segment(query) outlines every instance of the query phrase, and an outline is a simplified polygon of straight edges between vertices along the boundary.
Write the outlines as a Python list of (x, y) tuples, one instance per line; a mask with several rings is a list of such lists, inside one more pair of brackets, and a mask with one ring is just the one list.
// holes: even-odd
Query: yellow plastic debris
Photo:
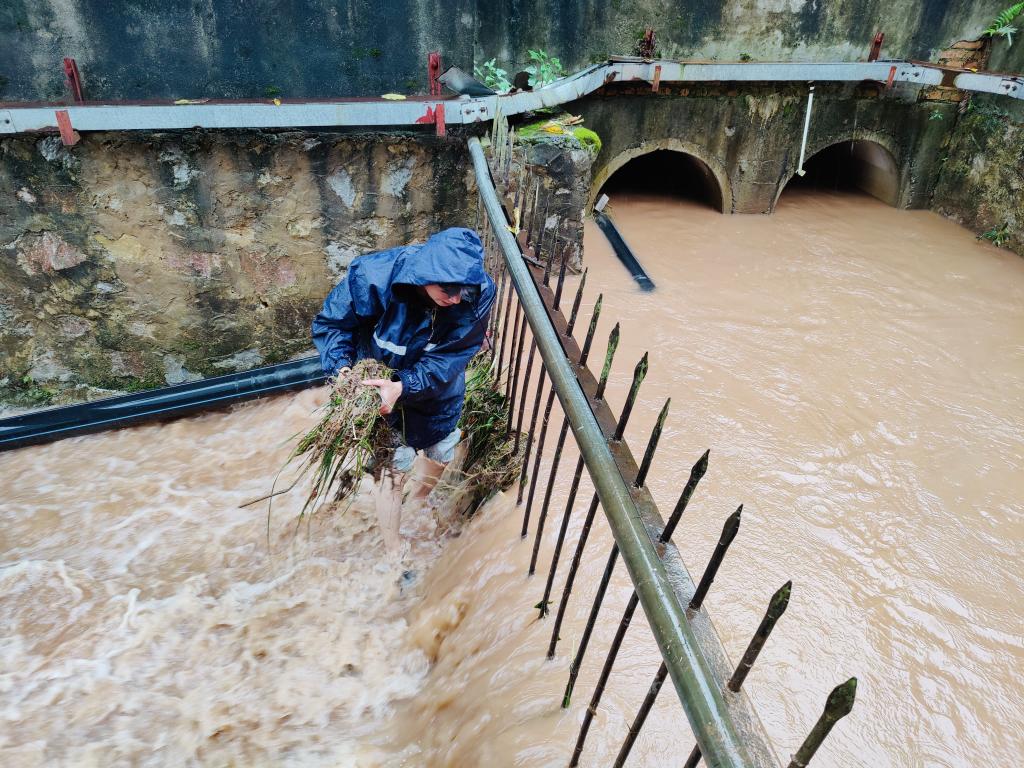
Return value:
[(558, 123), (553, 121), (548, 123), (543, 126), (543, 131), (554, 134), (560, 134), (564, 133), (563, 127)]
[(280, 98), (275, 98), (274, 97), (273, 102), (276, 106), (280, 106), (282, 102)]
[(381, 96), (382, 99), (389, 100), (406, 100), (407, 97), (405, 95), (394, 93), (386, 93)]

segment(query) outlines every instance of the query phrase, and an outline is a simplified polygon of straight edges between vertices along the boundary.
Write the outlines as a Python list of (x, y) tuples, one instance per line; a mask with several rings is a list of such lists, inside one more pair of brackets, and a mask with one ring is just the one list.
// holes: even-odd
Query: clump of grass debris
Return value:
[(467, 494), (472, 498), (471, 509), (497, 491), (509, 488), (520, 478), (525, 440), (520, 440), (519, 451), (515, 451), (515, 442), (508, 423), (508, 404), (505, 396), (495, 386), (491, 376), (491, 356), (481, 352), (469, 363), (466, 374), (466, 393), (463, 411), (459, 424), (464, 439), (468, 438), (469, 444), (467, 455), (462, 467), (463, 479), (458, 488), (459, 495)]
[(377, 388), (360, 384), (365, 379), (391, 379), (392, 370), (372, 358), (357, 363), (349, 373), (332, 380), (330, 397), (322, 409), (324, 413), (320, 421), (299, 440), (285, 466), (296, 460), (301, 460), (298, 477), (313, 475), (311, 490), (300, 514), (300, 519), (323, 502), (341, 500), (350, 495), (364, 474), (372, 470), (379, 472), (390, 463), (394, 448), (391, 430), (385, 418), (379, 414), (380, 400)]

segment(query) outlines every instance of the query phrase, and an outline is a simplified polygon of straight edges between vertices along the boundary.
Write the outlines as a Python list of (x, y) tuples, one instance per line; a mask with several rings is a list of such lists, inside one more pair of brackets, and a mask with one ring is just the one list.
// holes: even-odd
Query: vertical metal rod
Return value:
[(566, 247), (560, 248), (560, 267), (553, 299), (553, 309), (560, 312), (560, 302), (563, 290), (567, 264)]
[[(639, 604), (638, 596), (634, 590), (627, 604), (616, 635), (611, 644), (599, 682), (585, 718), (578, 745), (581, 750), (586, 728), (589, 728), (589, 721), (597, 709), (604, 686), (613, 666), (626, 631)], [(706, 473), (709, 460), (709, 450), (693, 465), (687, 482), (658, 541), (665, 544), (670, 539), (688, 505), (697, 486)], [(667, 668), (663, 662), (640, 708), (616, 760), (615, 765), (620, 766), (624, 763), (667, 676)]]
[(643, 487), (648, 473), (653, 460), (653, 457), (661, 437), (667, 417), (672, 398), (668, 398), (660, 412), (653, 429), (643, 458), (636, 478), (634, 482), (634, 487), (639, 488)]
[(689, 756), (683, 765), (683, 768), (696, 768), (700, 761), (702, 754), (699, 746), (694, 746)]
[[(520, 334), (517, 343), (515, 353), (515, 363), (513, 368), (510, 360), (510, 369), (512, 370), (511, 385), (511, 391), (509, 396), (508, 409), (508, 421), (507, 428), (511, 428), (514, 418), (515, 411), (514, 410), (519, 381), (519, 374), (523, 348), (528, 324), (524, 318)], [(515, 446), (517, 452), (518, 450), (518, 439)], [(535, 344), (535, 340), (533, 340), (532, 348)]]
[[(550, 286), (550, 275), (557, 244), (557, 229), (548, 237), (547, 258), (545, 262), (543, 281), (544, 286)], [(547, 232), (542, 222), (541, 228), (539, 232), (538, 243), (543, 244)], [(546, 221), (547, 213), (548, 200), (545, 205), (545, 209), (542, 215)], [(539, 247), (537, 253), (538, 260), (542, 258), (542, 253)]]
[[(508, 347), (509, 355), (506, 366), (508, 373), (505, 384), (505, 393), (506, 400), (509, 398), (511, 390), (513, 378), (512, 374), (513, 364), (516, 360), (516, 346), (518, 342), (520, 334), (520, 327), (523, 317), (522, 307), (517, 297), (516, 303), (514, 327), (510, 343), (506, 345)], [(510, 434), (511, 426), (511, 403), (509, 403), (509, 421), (507, 434)]]
[(772, 631), (788, 606), (792, 587), (792, 581), (787, 581), (771, 598), (767, 611), (741, 659), (727, 685), (728, 689), (734, 692), (738, 692)]
[[(569, 679), (564, 692), (562, 707), (567, 709), (594, 628), (617, 561), (619, 550), (617, 545), (613, 545), (593, 602), (592, 608), (574, 659), (570, 666)], [(575, 765), (583, 746), (590, 723), (597, 708), (620, 645), (630, 622), (636, 606), (635, 592), (631, 599), (632, 611), (628, 607), (610, 649), (593, 695), (591, 705), (585, 714), (575, 753), (571, 765)], [(643, 464), (638, 475), (638, 480), (642, 483), (660, 438), (668, 411), (669, 400), (660, 412), (655, 426), (650, 436)]]
[(710, 450), (708, 449), (692, 467), (688, 481), (659, 538), (659, 542), (664, 543), (670, 540), (695, 490), (697, 485), (706, 473), (708, 467)]
[(849, 714), (854, 704), (857, 684), (857, 678), (853, 677), (836, 687), (829, 695), (823, 712), (813, 729), (792, 759), (788, 768), (805, 768), (837, 721)]
[[(553, 586), (553, 582), (572, 511), (578, 490), (584, 466), (584, 460), (582, 455), (578, 460), (574, 473), (564, 512), (555, 546), (542, 600), (536, 606), (539, 610), (541, 619), (547, 615)], [(563, 433), (568, 426), (567, 420), (563, 427)]]
[[(563, 695), (562, 708), (569, 708), (571, 697), (598, 615), (612, 577), (619, 552), (618, 545), (613, 545), (610, 553), (589, 615), (574, 658), (570, 665), (569, 678)], [(583, 725), (577, 747), (581, 751), (592, 716), (589, 709), (584, 718)], [(599, 700), (607, 678), (603, 674), (593, 695)], [(611, 667), (607, 660), (605, 665), (610, 673)], [(574, 754), (574, 760), (578, 760), (578, 754)], [(596, 703), (592, 711), (596, 711)], [(573, 761), (570, 765), (577, 764)]]
[[(536, 353), (536, 339), (531, 335), (531, 343), (526, 366), (522, 382), (522, 389), (519, 403), (517, 420), (513, 450), (513, 455), (519, 455), (519, 450), (520, 436), (522, 432), (524, 413), (530, 378)], [(521, 493), (517, 503), (521, 503)]]
[(617, 322), (611, 331), (607, 347), (605, 359), (595, 394), (595, 399), (599, 401), (603, 400), (610, 372), (612, 361), (620, 340), (620, 326)]
[[(545, 202), (542, 216), (539, 220), (534, 222), (537, 226), (535, 227), (536, 231), (533, 238), (534, 242), (538, 243), (538, 247), (536, 252), (539, 258), (541, 251), (540, 246), (545, 238), (546, 230), (546, 222), (550, 205), (551, 191), (546, 191), (544, 196)], [(540, 211), (539, 205), (534, 215)]]
[(527, 231), (527, 240), (534, 248), (535, 257), (539, 258), (541, 251), (541, 239), (535, 231), (536, 227), (541, 191), (541, 184), (539, 176), (537, 176), (535, 182), (533, 202), (529, 224)]
[(663, 661), (636, 716), (630, 727), (625, 740), (613, 764), (613, 768), (622, 768), (641, 730), (667, 676), (667, 666)]
[(592, 316), (585, 341), (581, 352), (581, 356), (579, 362), (579, 367), (585, 367), (591, 348), (601, 310), (603, 298), (603, 294), (599, 294), (593, 310)]
[[(517, 499), (517, 505), (522, 503), (526, 485), (527, 469), (531, 455), (537, 421), (546, 378), (546, 371), (541, 361), (536, 388), (535, 398), (532, 410), (530, 424), (520, 477)], [(525, 538), (528, 530), (529, 514), (529, 507), (524, 514), (524, 520), (521, 536)], [(524, 396), (526, 391), (524, 387)]]
[(688, 606), (688, 610), (693, 611), (699, 610), (715, 577), (729, 547), (737, 534), (740, 524), (743, 505), (742, 504), (727, 518), (718, 543), (693, 596)]
[[(560, 458), (568, 426), (567, 421), (563, 419), (563, 425), (552, 461), (552, 466), (549, 476), (548, 490), (545, 494), (544, 501), (538, 519), (538, 526), (528, 572), (530, 576), (534, 574), (541, 540), (546, 519), (551, 489)], [(546, 402), (527, 502), (526, 516), (529, 517), (533, 505), (541, 461), (551, 414), (556, 394), (555, 390), (552, 386)]]
[(648, 353), (645, 352), (643, 356), (634, 369), (633, 381), (613, 436), (612, 441), (620, 441), (623, 437), (625, 429), (637, 397), (639, 389), (645, 377), (648, 370)]
[(587, 276), (587, 270), (585, 269), (581, 278), (570, 314), (565, 335), (572, 336), (581, 303)]
[[(727, 685), (728, 689), (735, 693), (740, 691), (741, 687), (764, 645), (778, 621), (786, 610), (791, 595), (792, 581), (787, 581), (771, 598), (767, 611), (735, 670)], [(683, 768), (695, 768), (699, 762), (702, 755), (699, 745), (695, 745), (692, 750)]]
[[(550, 415), (556, 391), (552, 388), (547, 399), (538, 440), (533, 471), (530, 475), (530, 488), (524, 518), (522, 533), (523, 538), (527, 535), (528, 527), (541, 459)], [(531, 432), (523, 465), (523, 473), (520, 479), (519, 503), (522, 499), (526, 473), (526, 466), (529, 460), (532, 442), (533, 428), (537, 418), (546, 372), (542, 364), (538, 379), (537, 392), (531, 423)]]
[(559, 637), (559, 633), (575, 578), (599, 502), (599, 497), (595, 492), (588, 509), (573, 558), (567, 576), (555, 621), (547, 655), (549, 659), (553, 658)]
[[(513, 294), (515, 294), (514, 286), (510, 279), (508, 288), (504, 310), (502, 314), (502, 332), (498, 339), (499, 346), (496, 353), (497, 363), (495, 374), (495, 382), (500, 384), (504, 351), (509, 346), (507, 337), (507, 333), (511, 315), (511, 305)], [(507, 276), (507, 268), (503, 274)]]
[(498, 292), (494, 305), (498, 310), (491, 319), (490, 328), (490, 350), (492, 358), (492, 364), (496, 363), (499, 359), (500, 338), (498, 335), (498, 328), (501, 318), (501, 302), (506, 290), (512, 290), (508, 285), (508, 279), (507, 270), (502, 269), (499, 281)]

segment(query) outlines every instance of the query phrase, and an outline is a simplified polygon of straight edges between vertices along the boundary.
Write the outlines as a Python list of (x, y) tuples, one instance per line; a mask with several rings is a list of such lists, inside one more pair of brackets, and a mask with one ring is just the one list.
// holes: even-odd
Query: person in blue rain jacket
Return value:
[(395, 469), (407, 472), (415, 450), (424, 450), (431, 459), (448, 462), (459, 436), (456, 426), (461, 414), (465, 392), (465, 369), (484, 341), (496, 287), (483, 268), (483, 250), (478, 233), (466, 228), (450, 228), (433, 235), (423, 244), (395, 248), (358, 257), (351, 264), (344, 279), (329, 294), (312, 324), (312, 337), (320, 355), (323, 371), (330, 376), (345, 372), (360, 359), (375, 358), (396, 371), (391, 381), (369, 380), (363, 383), (379, 388), (382, 402), (381, 410), (407, 447), (403, 459), (396, 452)]

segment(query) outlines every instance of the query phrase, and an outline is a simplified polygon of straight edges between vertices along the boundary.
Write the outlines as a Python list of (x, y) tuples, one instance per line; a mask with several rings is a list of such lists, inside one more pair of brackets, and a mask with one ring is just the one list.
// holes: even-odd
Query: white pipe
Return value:
[(796, 174), (802, 177), (806, 174), (803, 168), (804, 163), (812, 111), (814, 92), (814, 86), (810, 85), (804, 124), (798, 167)]

